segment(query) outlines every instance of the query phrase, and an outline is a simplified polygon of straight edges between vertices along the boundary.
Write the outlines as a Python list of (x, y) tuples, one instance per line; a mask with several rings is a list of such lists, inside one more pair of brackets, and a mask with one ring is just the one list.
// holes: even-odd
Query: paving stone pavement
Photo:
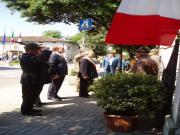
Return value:
[(20, 106), (22, 101), (21, 98), (21, 87), (19, 83), (15, 86), (9, 86), (8, 89), (6, 88), (0, 90), (0, 135), (154, 135), (150, 132), (140, 131), (136, 131), (129, 133), (123, 133), (118, 132), (118, 133), (108, 130), (104, 121), (103, 114), (104, 110), (97, 106), (95, 98), (82, 98), (78, 97), (78, 93), (76, 91), (76, 87), (77, 86), (73, 85), (75, 81), (70, 77), (67, 76), (59, 93), (60, 96), (64, 97), (63, 101), (59, 102), (53, 102), (46, 99), (48, 85), (45, 85), (41, 94), (41, 101), (48, 104), (41, 107), (43, 112), (43, 116), (22, 116), (20, 113)]

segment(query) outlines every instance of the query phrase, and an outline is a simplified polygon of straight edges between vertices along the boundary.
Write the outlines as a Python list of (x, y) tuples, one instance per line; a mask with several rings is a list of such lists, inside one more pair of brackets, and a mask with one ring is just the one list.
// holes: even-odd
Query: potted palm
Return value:
[(152, 118), (163, 114), (164, 109), (165, 110), (167, 102), (168, 92), (163, 86), (161, 82), (156, 79), (156, 77), (148, 75), (134, 74), (120, 73), (113, 76), (107, 76), (100, 79), (96, 81), (90, 86), (89, 90), (92, 91), (97, 99), (97, 104), (103, 108), (105, 109), (105, 117), (108, 122), (109, 128), (116, 131), (129, 131), (134, 129), (135, 127), (135, 122), (137, 118), (137, 116), (144, 114)]

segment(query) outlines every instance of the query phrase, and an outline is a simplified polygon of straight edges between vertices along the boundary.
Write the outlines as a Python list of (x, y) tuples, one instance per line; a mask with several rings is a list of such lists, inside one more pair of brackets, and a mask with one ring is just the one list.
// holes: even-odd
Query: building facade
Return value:
[[(74, 56), (80, 52), (80, 47), (77, 45), (64, 39), (50, 38), (42, 36), (29, 36), (25, 37), (21, 37), (21, 42), (27, 43), (29, 42), (33, 42), (40, 43), (44, 45), (50, 49), (57, 46), (63, 47), (65, 50), (65, 59), (69, 62), (73, 60)], [(1, 39), (2, 41), (2, 37), (0, 37), (0, 57), (6, 57), (6, 60), (8, 56), (13, 57), (11, 58), (16, 57), (20, 55), (25, 52), (24, 47), (24, 45), (20, 44), (17, 42), (15, 41), (18, 41), (18, 37), (14, 37), (15, 42), (12, 43), (11, 41), (11, 37), (7, 37), (5, 44), (3, 46)]]

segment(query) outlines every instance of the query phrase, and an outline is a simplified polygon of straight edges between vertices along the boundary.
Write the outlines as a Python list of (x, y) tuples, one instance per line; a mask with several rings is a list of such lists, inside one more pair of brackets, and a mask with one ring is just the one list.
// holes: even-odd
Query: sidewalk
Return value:
[(8, 89), (4, 89), (0, 90), (0, 135), (154, 135), (149, 132), (140, 132), (136, 131), (131, 133), (115, 133), (108, 130), (105, 124), (103, 116), (103, 112), (104, 112), (101, 108), (97, 107), (95, 99), (91, 98), (85, 99), (87, 98), (82, 98), (78, 97), (78, 93), (76, 91), (76, 85), (69, 85), (69, 80), (68, 76), (67, 76), (60, 92), (59, 95), (66, 98), (60, 102), (53, 102), (46, 99), (48, 85), (45, 85), (43, 90), (41, 94), (41, 98), (42, 102), (46, 102), (47, 104), (40, 108), (43, 110), (43, 116), (37, 116), (33, 117), (29, 116), (23, 116), (20, 114), (21, 96), (21, 87), (19, 83), (15, 86), (9, 86)]

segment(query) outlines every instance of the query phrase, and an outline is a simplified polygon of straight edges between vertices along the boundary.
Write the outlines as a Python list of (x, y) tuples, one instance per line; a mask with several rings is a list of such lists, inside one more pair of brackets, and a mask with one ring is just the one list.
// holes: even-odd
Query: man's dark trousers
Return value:
[(28, 113), (32, 111), (33, 107), (33, 105), (39, 96), (42, 90), (43, 86), (44, 85), (40, 85), (28, 86), (22, 84), (22, 88), (23, 100), (21, 107), (21, 112), (24, 113)]
[(48, 90), (48, 98), (52, 98), (55, 97), (55, 98), (59, 96), (57, 95), (60, 88), (65, 78), (65, 74), (64, 76), (61, 76), (57, 79), (55, 79), (51, 82), (53, 83), (50, 83)]
[(88, 89), (89, 85), (94, 81), (90, 79), (85, 79), (81, 77), (80, 78), (80, 85), (79, 96), (82, 97), (88, 97), (89, 96), (88, 92), (89, 94)]

